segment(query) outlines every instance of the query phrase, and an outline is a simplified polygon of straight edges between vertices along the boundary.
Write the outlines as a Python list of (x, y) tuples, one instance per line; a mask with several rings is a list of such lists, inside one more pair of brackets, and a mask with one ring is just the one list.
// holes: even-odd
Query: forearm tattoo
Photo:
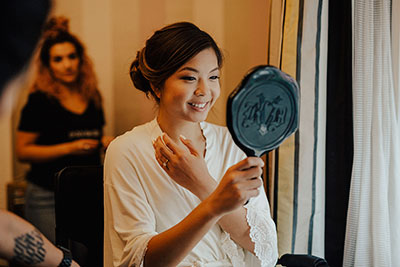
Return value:
[(37, 264), (43, 262), (46, 254), (46, 250), (43, 246), (44, 242), (40, 232), (36, 229), (28, 233), (22, 235), (14, 239), (15, 241), (14, 252), (14, 256), (12, 260), (15, 262), (22, 263), (26, 265), (32, 265)]

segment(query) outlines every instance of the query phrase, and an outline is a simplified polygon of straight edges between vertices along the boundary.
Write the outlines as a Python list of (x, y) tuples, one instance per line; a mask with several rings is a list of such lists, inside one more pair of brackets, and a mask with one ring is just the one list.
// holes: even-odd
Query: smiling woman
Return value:
[(136, 127), (113, 141), (107, 151), (104, 172), (105, 207), (104, 266), (270, 266), (274, 266), (278, 257), (275, 225), (270, 216), (268, 201), (259, 178), (262, 172), (263, 162), (260, 158), (246, 156), (234, 143), (227, 128), (204, 122), (220, 94), (219, 78), (222, 65), (222, 54), (212, 37), (191, 23), (181, 22), (169, 25), (155, 32), (131, 64), (130, 74), (135, 87), (153, 97), (158, 104), (158, 115), (150, 122)]
[(22, 111), (16, 139), (16, 153), (19, 160), (30, 163), (31, 168), (27, 176), (28, 184), (26, 196), (26, 204), (25, 217), (34, 225), (51, 241), (55, 242), (55, 224), (53, 182), (55, 173), (67, 166), (76, 165), (101, 165), (101, 151), (108, 146), (110, 138), (103, 136), (104, 119), (100, 92), (98, 91), (96, 78), (90, 61), (85, 52), (84, 46), (77, 37), (70, 33), (68, 29), (68, 20), (62, 17), (51, 18), (45, 26), (38, 64), (38, 72), (27, 102)]
[(219, 72), (219, 68), (217, 58), (213, 49), (207, 48), (200, 52), (186, 63), (166, 80), (163, 87), (158, 89), (153, 86), (153, 90), (159, 99), (159, 103), (158, 122), (166, 127), (171, 124), (165, 122), (172, 119), (176, 122), (181, 121), (188, 121), (197, 122), (205, 120), (211, 108), (220, 95)]

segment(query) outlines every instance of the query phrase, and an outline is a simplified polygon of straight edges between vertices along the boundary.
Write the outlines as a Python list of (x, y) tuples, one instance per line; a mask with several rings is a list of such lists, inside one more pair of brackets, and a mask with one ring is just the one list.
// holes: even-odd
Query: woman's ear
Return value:
[(150, 84), (152, 90), (159, 99), (160, 99), (161, 94), (160, 90), (151, 83)]

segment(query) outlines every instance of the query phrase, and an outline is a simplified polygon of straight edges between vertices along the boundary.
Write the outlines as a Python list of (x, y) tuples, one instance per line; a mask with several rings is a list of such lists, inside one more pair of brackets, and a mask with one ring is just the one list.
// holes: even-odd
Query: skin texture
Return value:
[(155, 236), (149, 241), (144, 262), (144, 266), (176, 266), (217, 222), (232, 238), (244, 248), (253, 252), (254, 245), (249, 236), (249, 227), (246, 220), (246, 212), (243, 205), (249, 198), (257, 196), (259, 192), (258, 188), (262, 185), (261, 179), (252, 179), (262, 174), (263, 160), (253, 157), (247, 158), (229, 168), (219, 184), (210, 176), (204, 158), (205, 152), (205, 139), (198, 123), (205, 120), (209, 111), (219, 96), (220, 92), (218, 63), (214, 50), (210, 49), (205, 49), (192, 58), (167, 79), (163, 88), (152, 88), (160, 99), (159, 113), (157, 119), (164, 134), (156, 139), (153, 143), (156, 158), (158, 162), (175, 182), (189, 190), (202, 201), (192, 212), (179, 223), (166, 231)]
[(79, 65), (80, 61), (76, 51), (75, 47), (72, 43), (66, 42), (63, 43), (58, 43), (52, 46), (49, 52), (50, 56), (49, 63), (50, 68), (54, 77), (63, 83), (70, 84), (76, 81), (79, 73)]
[[(0, 257), (17, 263), (24, 264), (24, 266), (53, 266), (55, 267), (59, 265), (63, 257), (63, 252), (52, 244), (31, 224), (19, 217), (5, 210), (0, 210), (0, 234), (2, 241), (0, 244)], [(75, 267), (79, 266), (74, 260), (71, 266)]]
[(220, 86), (219, 79), (220, 71), (217, 64), (217, 60), (215, 54), (212, 49), (206, 49), (201, 52), (166, 80), (163, 89), (156, 92), (160, 100), (160, 107), (158, 117), (160, 122), (169, 118), (174, 118), (183, 121), (194, 122), (205, 121), (209, 111), (220, 95)]

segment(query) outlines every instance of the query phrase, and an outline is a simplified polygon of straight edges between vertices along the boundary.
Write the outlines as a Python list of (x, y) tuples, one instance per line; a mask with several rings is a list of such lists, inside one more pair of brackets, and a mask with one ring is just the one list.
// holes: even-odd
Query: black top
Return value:
[[(27, 102), (22, 111), (21, 117), (18, 129), (20, 131), (38, 133), (39, 136), (35, 144), (42, 145), (53, 145), (68, 142), (79, 139), (84, 139), (88, 138), (101, 140), (104, 123), (104, 115), (102, 109), (96, 107), (92, 100), (83, 114), (78, 114), (65, 109), (61, 104), (58, 99), (52, 97), (41, 91), (37, 91), (30, 94)], [(44, 188), (52, 190), (55, 173), (67, 166), (80, 165), (101, 165), (100, 148), (90, 155), (69, 155), (50, 161), (42, 163), (31, 163), (31, 168), (26, 178), (31, 182)]]

